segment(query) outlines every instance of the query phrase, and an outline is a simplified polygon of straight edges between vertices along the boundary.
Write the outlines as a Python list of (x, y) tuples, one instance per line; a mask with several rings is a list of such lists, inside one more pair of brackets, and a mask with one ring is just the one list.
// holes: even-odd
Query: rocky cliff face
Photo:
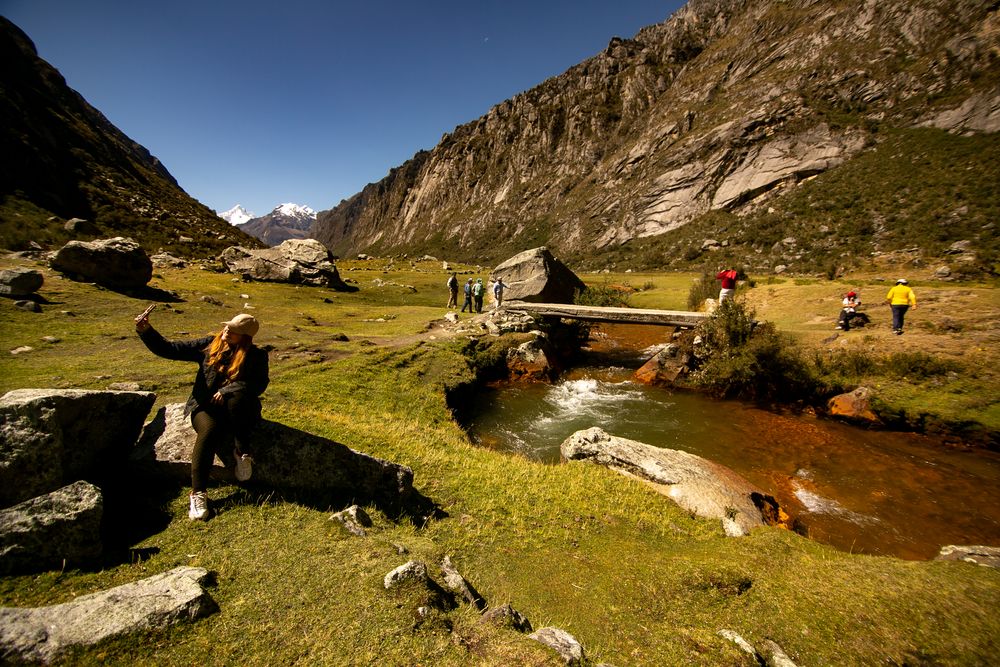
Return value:
[(523, 248), (546, 244), (559, 256), (591, 257), (637, 239), (667, 234), (716, 211), (746, 212), (783, 193), (788, 187), (851, 161), (891, 129), (928, 125), (963, 132), (995, 132), (1000, 126), (997, 3), (993, 0), (693, 0), (667, 21), (641, 30), (633, 39), (613, 39), (604, 52), (493, 108), (486, 116), (454, 129), (432, 151), (420, 153), (380, 181), (319, 216), (312, 235), (337, 253), (435, 250), (468, 259), (501, 259)]
[(68, 240), (60, 221), (47, 219), (54, 215), (65, 219), (77, 217), (93, 221), (102, 236), (131, 236), (152, 250), (160, 247), (185, 255), (211, 255), (234, 243), (258, 245), (257, 241), (230, 227), (210, 210), (186, 194), (163, 165), (142, 146), (130, 139), (67, 85), (60, 73), (40, 58), (30, 39), (8, 20), (0, 18), (0, 146), (0, 245), (15, 248), (33, 241), (52, 246)]

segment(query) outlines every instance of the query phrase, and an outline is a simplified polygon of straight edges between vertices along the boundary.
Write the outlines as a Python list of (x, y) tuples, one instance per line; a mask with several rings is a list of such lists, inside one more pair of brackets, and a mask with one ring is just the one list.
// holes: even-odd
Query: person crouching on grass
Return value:
[(141, 340), (151, 352), (166, 359), (195, 362), (198, 368), (191, 395), (185, 406), (185, 416), (189, 415), (197, 435), (192, 454), (192, 491), (190, 497), (189, 519), (208, 520), (210, 513), (206, 491), (213, 458), (230, 439), (234, 440), (235, 474), (238, 481), (246, 481), (252, 475), (252, 461), (249, 449), (249, 436), (262, 417), (259, 397), (269, 384), (268, 353), (253, 344), (252, 339), (259, 329), (259, 322), (251, 315), (242, 313), (225, 322), (217, 334), (189, 341), (168, 341), (150, 325), (148, 310), (135, 319), (135, 328)]

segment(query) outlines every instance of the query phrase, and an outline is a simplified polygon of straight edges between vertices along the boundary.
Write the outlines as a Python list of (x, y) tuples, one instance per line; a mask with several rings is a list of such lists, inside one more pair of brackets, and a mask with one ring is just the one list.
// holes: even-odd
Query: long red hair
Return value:
[[(225, 374), (228, 383), (238, 379), (247, 356), (248, 351), (252, 343), (252, 337), (238, 334), (239, 340), (231, 345), (226, 343), (223, 338), (223, 334), (221, 330), (213, 339), (206, 349), (208, 365)], [(232, 355), (227, 360), (225, 356), (232, 349)]]

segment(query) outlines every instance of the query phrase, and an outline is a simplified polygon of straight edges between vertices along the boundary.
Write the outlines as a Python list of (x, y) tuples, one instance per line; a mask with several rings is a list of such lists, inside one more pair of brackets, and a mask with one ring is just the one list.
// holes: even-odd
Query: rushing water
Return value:
[(943, 544), (1000, 544), (1000, 454), (950, 446), (920, 435), (861, 429), (814, 417), (778, 414), (738, 402), (719, 402), (697, 395), (644, 386), (630, 381), (632, 371), (649, 351), (639, 352), (658, 331), (653, 327), (616, 327), (594, 344), (600, 354), (553, 385), (519, 384), (486, 387), (469, 413), (469, 429), (475, 441), (485, 446), (515, 452), (543, 462), (558, 463), (560, 443), (577, 430), (598, 426), (612, 434), (657, 446), (684, 450), (732, 468), (753, 483), (773, 494), (782, 506), (806, 526), (811, 537), (845, 550), (913, 559), (931, 558)]

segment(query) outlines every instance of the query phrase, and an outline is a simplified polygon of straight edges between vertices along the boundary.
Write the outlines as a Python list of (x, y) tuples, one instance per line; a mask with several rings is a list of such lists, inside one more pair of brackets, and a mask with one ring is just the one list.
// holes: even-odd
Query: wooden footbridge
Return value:
[(709, 316), (705, 313), (694, 312), (612, 307), (601, 307), (565, 304), (522, 302), (524, 301), (512, 301), (503, 303), (503, 308), (512, 312), (522, 312), (534, 315), (601, 322), (693, 327), (701, 323)]

